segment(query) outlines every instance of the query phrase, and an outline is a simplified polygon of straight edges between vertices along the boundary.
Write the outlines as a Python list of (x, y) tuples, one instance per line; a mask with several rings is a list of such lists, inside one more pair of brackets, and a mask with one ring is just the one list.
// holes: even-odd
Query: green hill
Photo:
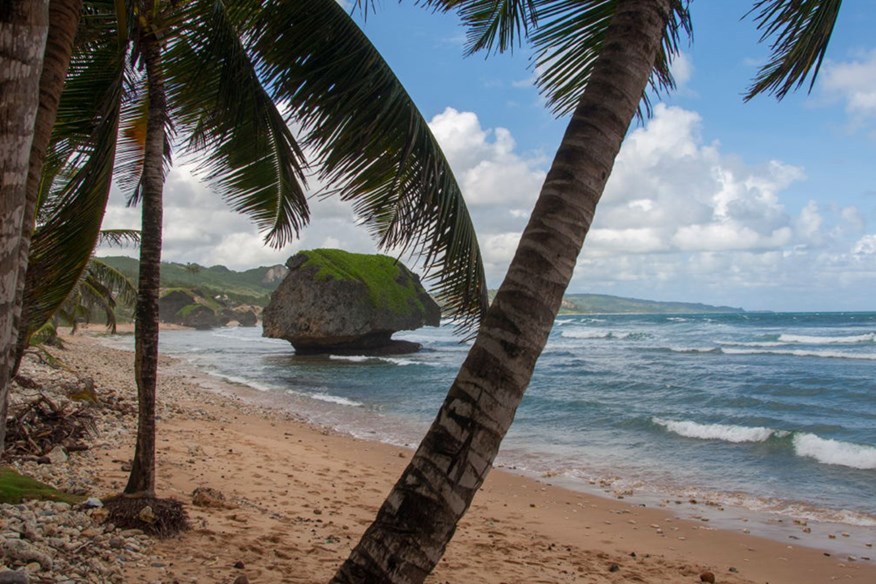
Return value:
[(713, 313), (737, 313), (745, 311), (741, 308), (722, 306), (714, 306), (700, 303), (662, 302), (596, 294), (572, 294), (564, 296), (560, 314), (626, 314), (637, 313), (660, 314), (690, 314)]
[[(234, 271), (222, 266), (205, 267), (194, 264), (184, 264), (162, 261), (161, 274), (161, 284), (164, 289), (178, 288), (189, 289), (198, 288), (210, 297), (225, 296), (234, 304), (250, 304), (264, 307), (269, 300), (271, 292), (278, 286), (287, 272), (287, 267), (280, 265), (259, 267), (240, 272)], [(626, 314), (641, 313), (664, 314), (732, 313), (745, 312), (742, 308), (709, 305), (698, 303), (662, 302), (598, 294), (568, 294), (564, 298), (560, 314)], [(133, 282), (137, 280), (138, 260), (129, 257), (115, 256), (101, 259), (126, 274)]]
[[(240, 272), (231, 270), (224, 266), (205, 267), (194, 264), (183, 264), (171, 262), (161, 262), (161, 285), (163, 289), (178, 288), (190, 289), (198, 288), (211, 296), (224, 295), (236, 304), (252, 304), (260, 306), (266, 305), (272, 292), (283, 278), (287, 270), (284, 266), (264, 266)], [(129, 277), (133, 282), (137, 282), (139, 265), (138, 259), (121, 256), (99, 258)]]

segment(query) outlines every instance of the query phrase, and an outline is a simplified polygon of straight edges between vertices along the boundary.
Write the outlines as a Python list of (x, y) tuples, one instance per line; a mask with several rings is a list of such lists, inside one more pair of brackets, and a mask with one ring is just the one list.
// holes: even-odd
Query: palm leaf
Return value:
[(41, 326), (65, 300), (83, 272), (96, 242), (111, 183), (118, 125), (126, 69), (124, 55), (113, 36), (111, 42), (104, 44), (101, 51), (92, 46), (89, 51), (80, 53), (71, 67), (59, 107), (58, 118), (50, 147), (54, 162), (48, 169), (53, 173), (64, 159), (68, 161), (62, 174), (70, 179), (41, 202), (43, 220), (34, 232), (25, 290), (24, 310), (29, 329), (25, 334)]
[(308, 131), (307, 144), (317, 153), (321, 179), (332, 186), (324, 192), (352, 202), (356, 212), (385, 250), (421, 253), (429, 279), (435, 286), (439, 298), (463, 327), (471, 326), (482, 317), (487, 305), (485, 278), (476, 236), (460, 189), (445, 158), (421, 114), (390, 68), (354, 22), (334, 0), (300, 0), (274, 3), (253, 14), (247, 37), (248, 47), (258, 56), (258, 67), (275, 99), (289, 104), (292, 115)]
[(472, 54), (481, 50), (501, 52), (509, 51), (527, 39), (530, 31), (537, 26), (537, 0), (494, 0), (473, 2), (464, 0), (425, 0), (424, 4), (445, 11), (456, 9), (467, 31), (466, 52)]
[(139, 246), (141, 239), (141, 235), (139, 230), (123, 229), (114, 229), (110, 230), (101, 230), (99, 234), (98, 245), (121, 246), (131, 245), (135, 246)]
[(123, 305), (132, 307), (135, 305), (137, 297), (137, 287), (126, 275), (98, 258), (92, 257), (88, 264), (87, 271), (88, 276), (103, 286), (117, 302)]
[[(617, 0), (535, 0), (539, 26), (532, 34), (532, 40), (535, 51), (535, 69), (539, 72), (538, 83), (541, 93), (547, 97), (551, 109), (558, 115), (564, 115), (571, 112), (580, 100), (590, 78), (595, 61), (602, 49), (607, 31), (618, 4)], [(672, 56), (677, 54), (681, 32), (691, 35), (691, 25), (686, 0), (675, 0), (665, 32), (660, 52), (654, 66), (650, 86), (656, 94), (674, 88), (674, 82), (670, 70)], [(650, 97), (645, 93), (641, 102), (649, 115), (651, 110)]]
[(780, 101), (790, 91), (799, 89), (811, 74), (809, 89), (811, 91), (824, 58), (838, 15), (842, 0), (759, 0), (749, 14), (756, 13), (757, 28), (762, 32), (761, 42), (770, 41), (771, 55), (769, 62), (760, 69), (752, 85), (744, 97), (746, 101), (763, 92), (774, 94)]
[(241, 32), (232, 21), (225, 3), (212, 0), (195, 0), (187, 6), (187, 18), (181, 25), (182, 36), (167, 53), (170, 96), (177, 119), (190, 135), (186, 147), (199, 163), (199, 170), (234, 209), (247, 215), (265, 232), (265, 240), (278, 248), (290, 242), (308, 221), (309, 211), (305, 191), (304, 156), (288, 127), (286, 121), (260, 80), (255, 67), (241, 41)]

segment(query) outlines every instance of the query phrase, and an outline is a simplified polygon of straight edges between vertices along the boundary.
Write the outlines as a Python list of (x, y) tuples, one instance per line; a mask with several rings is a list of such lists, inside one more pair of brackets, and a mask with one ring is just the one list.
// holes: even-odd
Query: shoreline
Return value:
[[(677, 517), (704, 523), (723, 529), (765, 536), (781, 543), (793, 543), (832, 553), (864, 557), (872, 557), (872, 550), (864, 545), (874, 539), (875, 516), (859, 511), (820, 506), (801, 500), (761, 497), (742, 492), (725, 491), (682, 484), (650, 484), (639, 479), (631, 479), (610, 464), (595, 468), (578, 465), (570, 467), (552, 465), (549, 451), (533, 451), (514, 439), (511, 431), (493, 467), (538, 481), (610, 500), (624, 500), (630, 504), (665, 509)], [(285, 390), (275, 385), (265, 385), (205, 368), (187, 358), (184, 352), (177, 356), (177, 367), (199, 376), (205, 389), (233, 396), (242, 391), (261, 405), (286, 411), (304, 412), (305, 421), (354, 438), (375, 441), (403, 448), (414, 449), (429, 422), (353, 407), (364, 405), (338, 396), (328, 388), (315, 395)], [(357, 358), (329, 356), (343, 361)], [(178, 326), (167, 330), (180, 330)]]
[[(412, 453), (396, 446), (354, 438), (310, 424), (294, 414), (256, 404), (263, 391), (232, 386), (214, 389), (217, 379), (175, 358), (161, 357), (158, 435), (158, 491), (161, 496), (175, 496), (187, 505), (194, 529), (180, 538), (154, 543), (152, 564), (127, 571), (129, 582), (224, 580), (242, 572), (258, 582), (326, 582), (357, 541)], [(497, 468), (490, 474), (429, 582), (614, 582), (623, 579), (650, 582), (696, 582), (701, 571), (712, 571), (719, 582), (817, 583), (836, 579), (864, 583), (876, 581), (874, 562), (807, 547), (800, 541), (783, 542), (715, 527), (711, 521), (678, 519), (671, 509), (659, 509), (567, 489)], [(61, 355), (77, 371), (94, 377), (97, 386), (132, 392), (131, 352), (106, 347), (93, 337), (66, 337), (70, 348)], [(131, 432), (98, 457), (101, 496), (120, 488), (127, 476), (118, 461), (128, 460), (134, 451)], [(202, 508), (191, 505), (191, 491), (200, 485), (223, 491), (232, 508)]]

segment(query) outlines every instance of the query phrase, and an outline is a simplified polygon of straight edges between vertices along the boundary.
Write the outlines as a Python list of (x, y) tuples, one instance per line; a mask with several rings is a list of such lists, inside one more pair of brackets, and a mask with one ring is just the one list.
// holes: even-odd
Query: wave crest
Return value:
[(876, 447), (861, 445), (830, 439), (821, 438), (813, 434), (806, 433), (794, 434), (793, 443), (795, 453), (799, 456), (811, 458), (823, 464), (840, 465), (860, 469), (876, 469)]
[(779, 437), (786, 436), (787, 432), (779, 431), (763, 427), (748, 427), (718, 424), (702, 424), (691, 421), (675, 421), (656, 418), (652, 418), (653, 422), (671, 432), (686, 437), (707, 440), (720, 440), (733, 443), (756, 442), (764, 442), (774, 435)]
[(796, 344), (851, 344), (872, 343), (876, 342), (876, 333), (866, 333), (868, 334), (841, 336), (814, 336), (787, 334), (781, 334), (778, 339), (778, 342)]

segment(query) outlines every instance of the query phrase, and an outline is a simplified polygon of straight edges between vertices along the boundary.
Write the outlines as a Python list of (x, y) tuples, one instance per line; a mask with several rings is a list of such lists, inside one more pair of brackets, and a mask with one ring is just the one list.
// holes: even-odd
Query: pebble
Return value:
[(709, 571), (705, 571), (700, 574), (700, 581), (711, 584), (715, 583), (715, 574)]
[[(151, 559), (151, 540), (139, 530), (118, 531), (113, 525), (102, 523), (107, 515), (99, 498), (90, 496), (83, 505), (72, 506), (63, 502), (30, 501), (20, 504), (0, 504), (0, 557), (5, 568), (0, 567), (0, 584), (20, 584), (37, 583), (74, 584), (82, 582), (98, 582), (102, 584), (124, 584), (123, 568), (127, 564), (144, 563)], [(101, 401), (115, 406), (90, 409), (98, 437), (90, 440), (90, 450), (68, 454), (60, 445), (53, 448), (46, 457), (52, 464), (40, 464), (35, 457), (15, 459), (10, 465), (18, 472), (69, 492), (92, 495), (98, 482), (96, 459), (122, 435), (134, 431), (136, 420), (129, 414), (137, 409), (135, 396), (126, 397), (110, 388), (97, 388)], [(57, 404), (72, 410), (78, 406), (67, 398), (63, 388), (77, 379), (68, 370), (55, 370), (38, 363), (34, 357), (26, 356), (20, 373), (40, 385), (36, 391), (16, 386), (10, 393), (10, 406), (31, 401), (42, 393)], [(126, 408), (130, 413), (121, 413)]]

